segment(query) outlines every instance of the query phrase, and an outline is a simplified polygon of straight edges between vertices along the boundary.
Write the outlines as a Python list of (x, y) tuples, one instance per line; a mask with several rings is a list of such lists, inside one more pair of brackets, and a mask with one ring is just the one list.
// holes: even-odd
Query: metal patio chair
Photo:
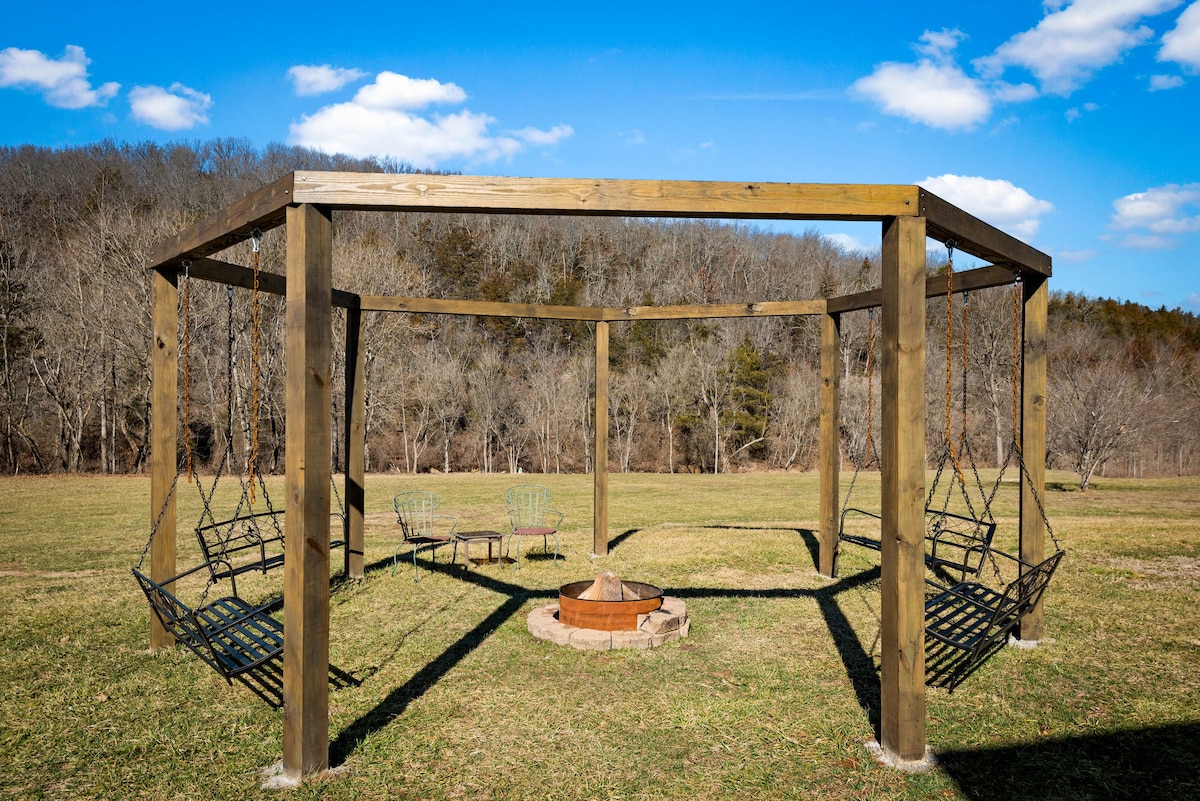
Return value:
[(559, 550), (559, 541), (557, 530), (564, 516), (563, 512), (549, 507), (552, 495), (546, 487), (530, 484), (523, 484), (509, 488), (505, 494), (511, 526), (511, 531), (506, 555), (511, 548), (512, 542), (516, 539), (516, 569), (520, 569), (520, 543), (522, 537), (542, 537), (545, 552), (549, 554), (548, 541), (552, 536), (556, 544), (552, 559), (556, 567)]
[(407, 544), (411, 549), (414, 571), (414, 581), (418, 581), (417, 554), (423, 550), (431, 550), (436, 564), (436, 550), (443, 545), (451, 544), (455, 545), (452, 563), (456, 557), (457, 543), (454, 537), (457, 526), (457, 517), (450, 515), (440, 515), (433, 513), (440, 507), (440, 499), (431, 492), (419, 491), (409, 491), (394, 496), (393, 504), (402, 533), (403, 539), (393, 554), (393, 576), (396, 570), (400, 550)]

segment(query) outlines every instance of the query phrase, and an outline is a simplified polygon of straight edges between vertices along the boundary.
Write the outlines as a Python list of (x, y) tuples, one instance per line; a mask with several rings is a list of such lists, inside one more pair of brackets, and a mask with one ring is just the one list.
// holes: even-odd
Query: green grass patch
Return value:
[[(1200, 729), (1200, 619), (1193, 613), (1200, 584), (1200, 480), (1098, 480), (1087, 494), (1070, 490), (1070, 475), (1044, 499), (1057, 538), (1069, 552), (1047, 595), (1047, 645), (1033, 650), (1004, 649), (953, 693), (931, 689), (927, 699), (928, 740), (942, 761), (932, 772), (912, 776), (876, 766), (864, 748), (876, 716), (880, 613), (877, 553), (846, 547), (838, 582), (819, 577), (814, 570), (818, 478), (810, 474), (745, 474), (724, 476), (613, 475), (610, 556), (591, 557), (591, 476), (521, 476), (548, 484), (565, 515), (560, 565), (534, 557), (513, 568), (433, 569), (425, 558), (419, 584), (403, 569), (390, 575), (398, 533), (389, 499), (401, 489), (432, 489), (465, 528), (504, 528), (503, 492), (517, 477), (492, 475), (370, 476), (367, 481), (367, 578), (335, 583), (331, 600), (331, 661), (340, 680), (330, 696), (331, 752), (349, 771), (284, 794), (295, 798), (374, 799), (1070, 798), (1197, 797), (1200, 792), (1190, 753)], [(0, 795), (18, 798), (246, 799), (281, 795), (260, 789), (260, 772), (281, 755), (282, 715), (239, 683), (231, 687), (186, 650), (148, 653), (148, 607), (128, 572), (141, 556), (152, 517), (145, 477), (52, 477), (0, 478), (0, 699), (7, 719), (0, 728)], [(693, 622), (689, 638), (648, 651), (580, 652), (533, 639), (524, 628), (528, 611), (553, 599), (560, 584), (592, 577), (600, 569), (661, 586), (685, 599)], [(179, 484), (180, 567), (197, 563), (198, 548), (190, 532), (202, 509), (197, 488)], [(1016, 486), (1008, 481), (996, 500), (999, 548), (1015, 549)], [(282, 588), (280, 573), (238, 580), (242, 592), (268, 598)], [(878, 475), (859, 476), (854, 504), (878, 508)], [(232, 510), (237, 486), (225, 483), (215, 506)], [(270, 494), (281, 506), (282, 482), (275, 480)], [(203, 582), (180, 590), (202, 597)]]

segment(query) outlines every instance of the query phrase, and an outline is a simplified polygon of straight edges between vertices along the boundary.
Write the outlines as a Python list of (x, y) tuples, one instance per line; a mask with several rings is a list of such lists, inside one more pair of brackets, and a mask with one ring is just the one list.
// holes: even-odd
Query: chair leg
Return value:
[(414, 582), (419, 582), (419, 573), (417, 563), (417, 554), (419, 549), (415, 545), (412, 551), (412, 555), (414, 571)]
[(553, 557), (553, 563), (556, 568), (558, 567), (557, 560), (559, 553), (559, 539), (556, 532), (551, 535), (555, 540), (555, 549)]

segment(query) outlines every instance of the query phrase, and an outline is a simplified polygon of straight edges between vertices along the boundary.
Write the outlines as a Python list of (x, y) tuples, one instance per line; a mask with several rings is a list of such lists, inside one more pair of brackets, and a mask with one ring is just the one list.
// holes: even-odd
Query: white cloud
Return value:
[(365, 76), (366, 72), (357, 69), (339, 68), (327, 64), (319, 66), (297, 65), (289, 68), (288, 73), (293, 82), (297, 96), (309, 96), (334, 91)]
[(956, 65), (923, 59), (916, 64), (889, 62), (879, 65), (872, 75), (857, 80), (851, 87), (851, 92), (878, 104), (883, 112), (933, 127), (949, 129), (970, 128), (989, 117), (992, 109), (991, 100), (980, 84), (967, 76)]
[(1024, 67), (1038, 77), (1045, 91), (1066, 96), (1087, 81), (1094, 72), (1119, 60), (1126, 51), (1147, 41), (1154, 35), (1151, 29), (1139, 23), (1145, 18), (1163, 13), (1179, 5), (1182, 0), (1078, 0), (1064, 7), (1061, 1), (1046, 0), (1047, 14), (1035, 28), (1017, 34), (1002, 45), (990, 56), (978, 59), (973, 63), (985, 78), (998, 78), (1008, 66)]
[(943, 29), (939, 31), (926, 30), (919, 39), (920, 44), (913, 46), (917, 53), (929, 59), (940, 60), (945, 58), (956, 49), (959, 43), (967, 38), (966, 34), (957, 29)]
[(929, 177), (917, 183), (947, 201), (1013, 235), (1023, 239), (1033, 239), (1040, 226), (1040, 216), (1053, 210), (1054, 206), (1048, 201), (1037, 199), (1023, 189), (1006, 180), (948, 174), (936, 177)]
[(513, 132), (516, 137), (530, 144), (542, 146), (547, 146), (555, 144), (559, 141), (574, 134), (574, 129), (568, 125), (558, 125), (545, 132), (535, 128), (529, 127)]
[(1196, 312), (1200, 312), (1200, 293), (1191, 293), (1185, 300), (1186, 306)]
[(136, 86), (128, 93), (134, 120), (164, 130), (183, 130), (209, 122), (206, 112), (212, 104), (210, 95), (202, 93), (176, 82), (166, 89), (158, 86)]
[(829, 240), (839, 247), (848, 254), (863, 253), (869, 253), (878, 249), (878, 245), (873, 246), (869, 246), (858, 238), (852, 235), (844, 233), (831, 233), (824, 236)]
[(1186, 185), (1169, 184), (1118, 198), (1113, 203), (1114, 212), (1109, 229), (1128, 232), (1119, 244), (1129, 248), (1160, 250), (1174, 248), (1177, 244), (1176, 236), (1200, 230), (1200, 182)]
[(27, 88), (42, 93), (46, 102), (52, 106), (68, 109), (77, 109), (94, 106), (104, 106), (119, 90), (119, 83), (109, 82), (94, 89), (88, 79), (87, 65), (91, 64), (83, 49), (74, 45), (68, 45), (60, 59), (51, 59), (39, 51), (9, 47), (0, 52), (0, 87)]
[(496, 120), (489, 115), (465, 110), (449, 114), (434, 114), (423, 116), (415, 111), (434, 104), (459, 104), (467, 99), (466, 91), (452, 83), (442, 83), (434, 79), (416, 79), (386, 71), (377, 75), (375, 81), (359, 90), (350, 102), (327, 105), (290, 126), (290, 143), (357, 157), (387, 156), (408, 162), (417, 168), (433, 169), (448, 161), (488, 162), (511, 157), (527, 145), (550, 145), (574, 133), (569, 125), (559, 125), (547, 131), (527, 127), (507, 136), (492, 135), (489, 129)]
[(1172, 61), (1200, 71), (1200, 2), (1195, 2), (1182, 12), (1174, 29), (1163, 36), (1163, 45), (1158, 55), (1159, 61)]
[(1184, 80), (1181, 76), (1171, 75), (1153, 75), (1150, 80), (1149, 91), (1154, 92), (1167, 90), (1180, 87), (1184, 85)]
[(464, 102), (467, 96), (464, 90), (452, 83), (444, 84), (434, 79), (414, 79), (389, 71), (385, 71), (377, 75), (375, 82), (360, 89), (355, 95), (354, 103), (361, 106), (378, 109), (417, 109), (433, 104), (458, 104)]

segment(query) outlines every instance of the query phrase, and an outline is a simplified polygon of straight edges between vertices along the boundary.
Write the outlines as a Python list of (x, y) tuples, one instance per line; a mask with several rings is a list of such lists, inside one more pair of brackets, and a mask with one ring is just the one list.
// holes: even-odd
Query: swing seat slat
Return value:
[(254, 606), (239, 597), (222, 597), (194, 610), (187, 606), (166, 588), (177, 580), (210, 566), (202, 564), (161, 583), (155, 582), (136, 569), (132, 571), (162, 625), (202, 660), (219, 673), (231, 684), (232, 679), (280, 656), (283, 648), (283, 624), (270, 614), (277, 608), (277, 604)]

